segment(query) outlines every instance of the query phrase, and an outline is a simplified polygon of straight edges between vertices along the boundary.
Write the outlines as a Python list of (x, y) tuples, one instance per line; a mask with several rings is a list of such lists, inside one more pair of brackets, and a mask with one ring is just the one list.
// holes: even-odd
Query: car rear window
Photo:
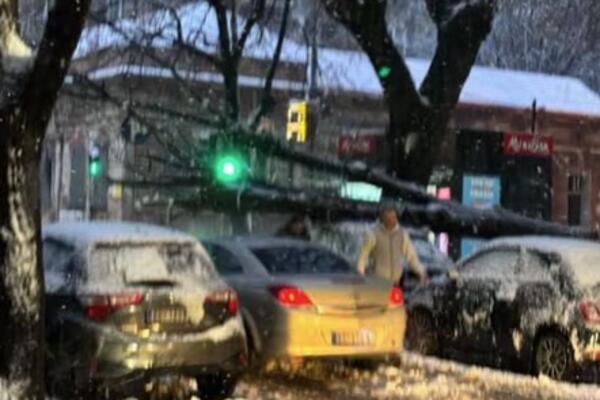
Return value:
[(199, 252), (194, 244), (189, 243), (161, 243), (121, 244), (98, 244), (91, 250), (87, 269), (88, 277), (92, 280), (103, 280), (108, 275), (118, 275), (126, 282), (162, 280), (175, 280), (179, 277), (193, 275), (197, 277), (209, 279), (215, 275), (209, 261)]
[(574, 249), (563, 254), (565, 258), (571, 267), (578, 282), (585, 287), (600, 287), (600, 250), (596, 249), (589, 249)]
[(447, 267), (449, 263), (447, 257), (426, 239), (417, 238), (412, 240), (416, 251), (422, 262), (433, 262), (438, 263), (442, 266)]
[(342, 273), (350, 273), (354, 272), (349, 263), (342, 258), (325, 250), (305, 247), (299, 247), (280, 246), (276, 247), (267, 247), (251, 249), (254, 254), (271, 274), (319, 274)]

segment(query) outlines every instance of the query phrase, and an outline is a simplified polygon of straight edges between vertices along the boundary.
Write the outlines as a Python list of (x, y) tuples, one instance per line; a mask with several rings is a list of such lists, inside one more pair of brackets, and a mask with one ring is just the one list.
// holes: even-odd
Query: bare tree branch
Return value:
[(215, 11), (219, 32), (219, 41), (220, 45), (219, 49), (221, 56), (221, 63), (227, 63), (231, 61), (232, 57), (230, 34), (228, 27), (227, 20), (227, 10), (224, 5), (222, 0), (209, 0), (209, 2)]
[(250, 124), (251, 130), (256, 130), (263, 116), (264, 116), (271, 112), (274, 104), (274, 100), (271, 92), (272, 86), (276, 71), (280, 61), (281, 53), (287, 30), (291, 0), (285, 0), (284, 7), (282, 13), (282, 20), (280, 25), (275, 49), (268, 72), (265, 78), (265, 84), (262, 92), (261, 103), (257, 111), (251, 120)]
[(250, 16), (246, 20), (241, 34), (239, 38), (236, 42), (236, 47), (234, 53), (234, 58), (240, 58), (245, 47), (248, 38), (252, 30), (256, 23), (264, 17), (265, 9), (265, 0), (252, 0), (252, 10)]

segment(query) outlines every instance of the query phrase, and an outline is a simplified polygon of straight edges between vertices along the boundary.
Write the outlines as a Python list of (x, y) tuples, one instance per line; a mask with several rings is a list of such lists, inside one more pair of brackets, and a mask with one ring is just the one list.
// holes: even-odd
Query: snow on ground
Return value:
[(405, 354), (402, 358), (401, 367), (386, 365), (374, 370), (364, 369), (333, 367), (325, 373), (322, 368), (307, 367), (293, 376), (281, 373), (262, 377), (250, 376), (240, 383), (236, 392), (236, 398), (251, 400), (277, 400), (342, 399), (346, 400), (363, 399), (435, 399), (452, 400), (499, 399), (522, 400), (528, 399), (553, 400), (587, 400), (600, 399), (600, 387), (592, 385), (577, 385), (552, 381), (544, 377), (532, 377), (484, 368), (466, 366), (454, 362), (428, 358), (413, 354)]
[(0, 400), (13, 400), (20, 399), (23, 391), (24, 383), (18, 382), (8, 382), (5, 380), (0, 378)]

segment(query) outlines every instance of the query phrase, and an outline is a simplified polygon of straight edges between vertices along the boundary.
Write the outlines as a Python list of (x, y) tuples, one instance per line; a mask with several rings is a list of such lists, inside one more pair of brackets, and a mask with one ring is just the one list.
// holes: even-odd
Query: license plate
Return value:
[(371, 330), (367, 329), (359, 329), (361, 330), (350, 332), (331, 332), (331, 341), (332, 345), (337, 346), (370, 346), (374, 345), (375, 341), (375, 336)]
[(185, 310), (178, 308), (157, 308), (147, 310), (145, 314), (145, 323), (158, 323), (171, 324), (182, 323), (186, 322), (186, 314)]

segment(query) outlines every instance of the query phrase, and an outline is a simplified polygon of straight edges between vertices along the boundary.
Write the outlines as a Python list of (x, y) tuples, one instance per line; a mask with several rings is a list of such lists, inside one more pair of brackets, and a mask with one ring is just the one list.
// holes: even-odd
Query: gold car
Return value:
[(403, 346), (406, 318), (402, 290), (388, 282), (374, 277), (365, 277), (358, 275), (349, 263), (326, 249), (306, 242), (279, 238), (249, 238), (238, 237), (204, 242), (218, 270), (239, 295), (242, 316), (245, 324), (250, 347), (259, 360), (318, 357), (335, 358), (379, 358), (398, 355)]

